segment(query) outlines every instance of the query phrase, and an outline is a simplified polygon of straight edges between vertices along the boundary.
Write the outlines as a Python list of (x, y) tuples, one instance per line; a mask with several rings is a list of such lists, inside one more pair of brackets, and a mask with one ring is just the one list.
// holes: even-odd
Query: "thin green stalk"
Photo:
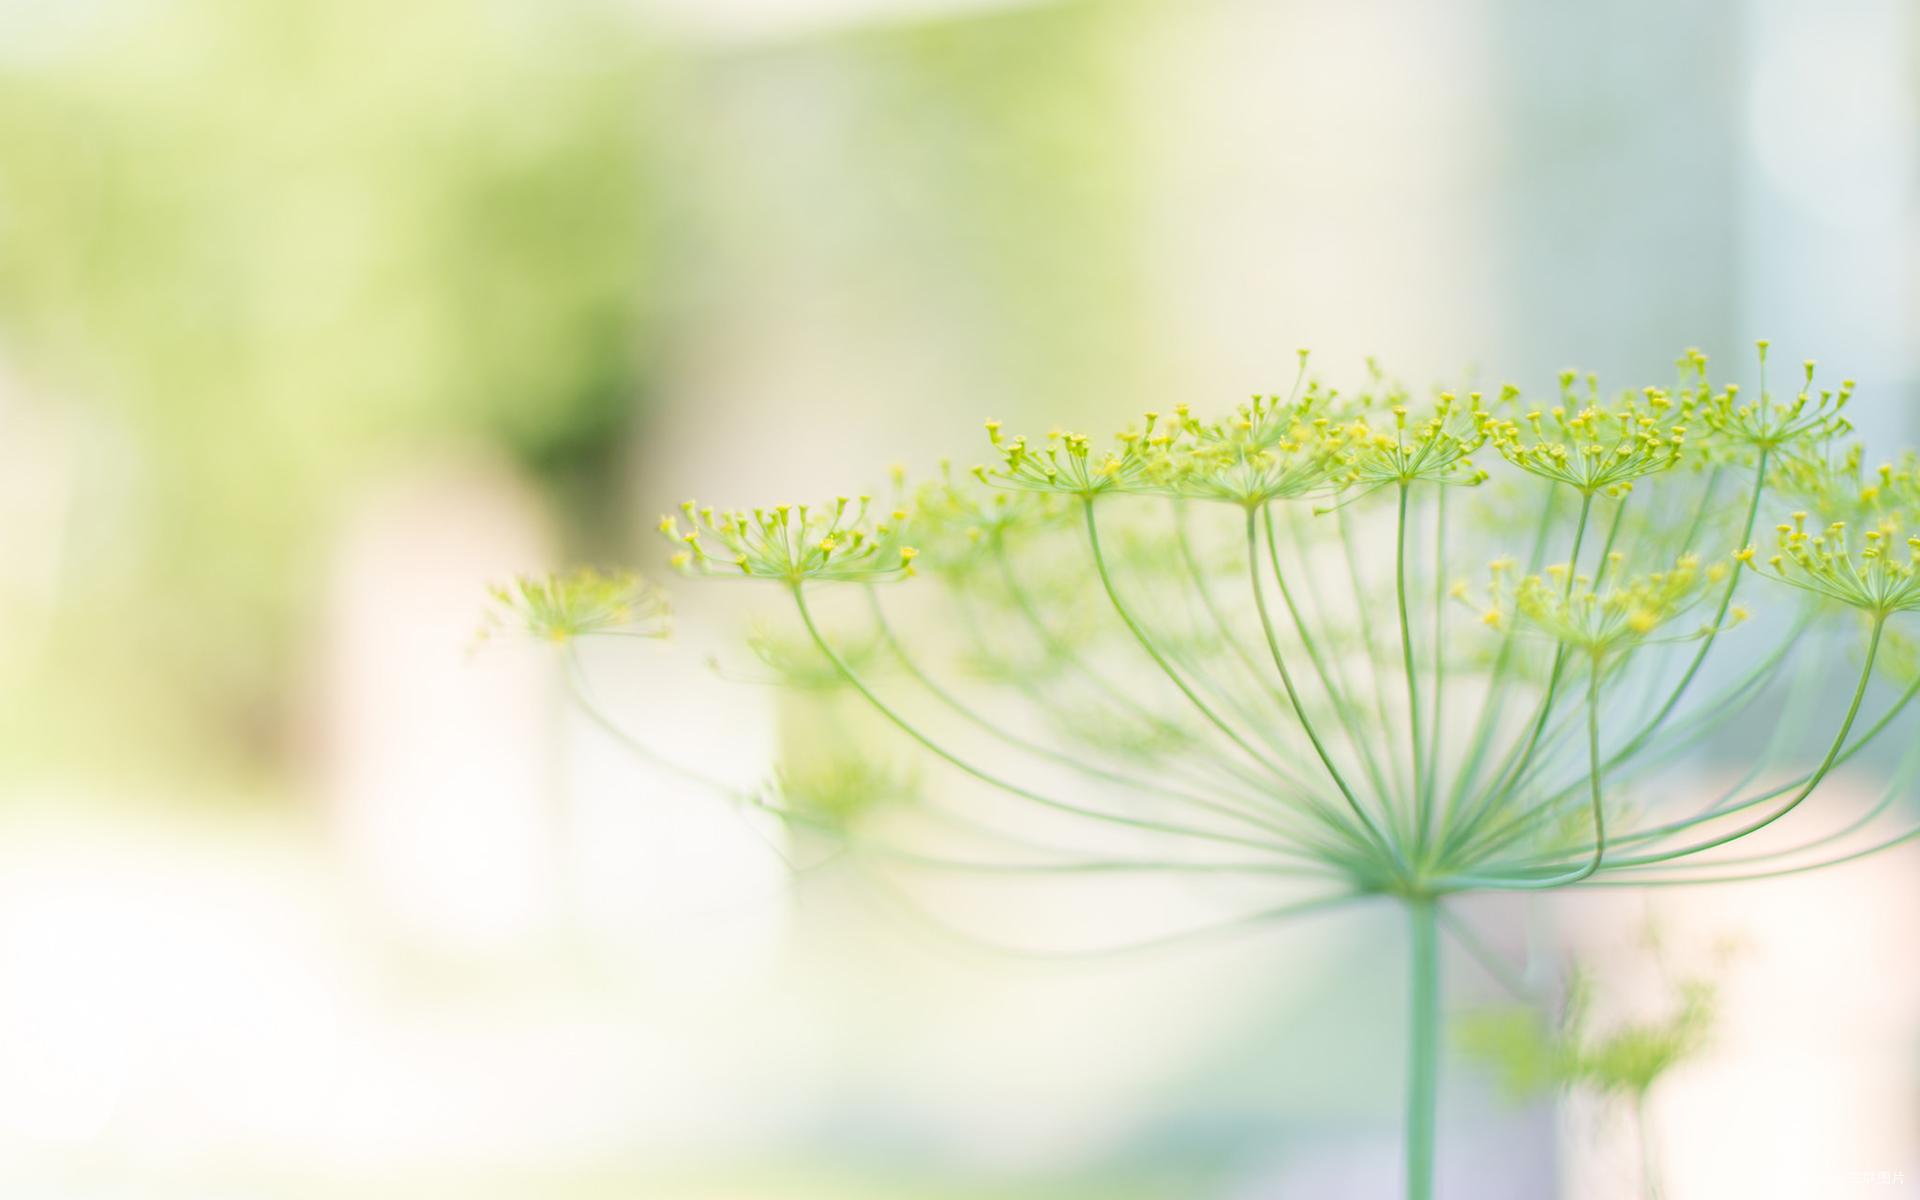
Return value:
[(1399, 484), (1396, 532), (1396, 601), (1409, 712), (1408, 721), (1413, 782), (1411, 799), (1416, 810), (1413, 826), (1417, 829), (1426, 824), (1426, 790), (1424, 781), (1423, 740), (1418, 678), (1411, 635), (1406, 583), (1406, 555), (1408, 486), (1404, 481)]
[(805, 598), (804, 585), (796, 583), (790, 589), (803, 623), (815, 644), (842, 675), (877, 711), (921, 746), (971, 777), (1039, 806), (1112, 824), (1185, 838), (1271, 851), (1274, 847), (1272, 842), (1186, 827), (1155, 820), (1123, 816), (1048, 797), (1001, 778), (959, 757), (938, 743), (880, 698), (820, 632)]
[(1460, 917), (1444, 908), (1437, 908), (1440, 921), (1488, 974), (1516, 999), (1529, 1004), (1538, 1003), (1539, 997)]
[[(1447, 826), (1452, 827), (1452, 814), (1462, 804), (1477, 779), (1499, 715), (1504, 710), (1514, 642), (1516, 623), (1509, 622), (1503, 632), (1484, 700), (1470, 742), (1469, 751), (1450, 791)], [(1559, 494), (1557, 486), (1549, 485), (1528, 559), (1528, 573), (1537, 572), (1549, 536)]]
[(1302, 728), (1328, 773), (1355, 815), (1378, 846), (1404, 868), (1405, 862), (1398, 848), (1385, 837), (1362, 806), (1322, 742), (1298, 696), (1291, 674), (1284, 661), (1261, 582), (1259, 567), (1259, 551), (1255, 511), (1250, 506), (1246, 511), (1246, 542), (1250, 582), (1261, 625), (1276, 668)]
[[(1028, 595), (1009, 580), (1018, 610), (1046, 649), (1085, 680), (1102, 702), (1115, 702), (1163, 734), (1171, 734), (1182, 742), (1199, 741), (1194, 730), (1146, 708), (1126, 697), (1123, 691), (1093, 671), (1080, 653), (1046, 627)], [(1253, 797), (1271, 798), (1271, 780), (1267, 775), (1241, 762), (1210, 754), (1197, 761), (1185, 754), (1176, 772), (1188, 785), (1216, 788), (1241, 796), (1240, 787), (1251, 788)], [(964, 592), (955, 597), (959, 617), (976, 649), (984, 649), (992, 643)], [(1019, 672), (1010, 681), (1013, 687), (1043, 711), (1050, 711), (1050, 700), (1044, 689)], [(1071, 736), (1076, 736), (1075, 722), (1056, 710), (1053, 719)]]
[(1387, 805), (1391, 794), (1382, 771), (1370, 747), (1376, 739), (1367, 737), (1357, 724), (1357, 717), (1348, 698), (1336, 685), (1295, 601), (1279, 556), (1271, 506), (1263, 508), (1264, 533), (1273, 576), (1304, 648), (1315, 671), (1334, 708), (1351, 747), (1367, 772), (1383, 805)]
[[(1920, 826), (1866, 848), (1833, 858), (1787, 867), (1728, 875), (1701, 874), (1696, 876), (1640, 875), (1630, 872), (1623, 877), (1583, 881), (1582, 888), (1619, 888), (1679, 886), (1695, 886), (1768, 880), (1823, 870), (1861, 860), (1920, 839)], [(1711, 868), (1713, 863), (1691, 864), (1702, 870)], [(1678, 864), (1671, 869), (1681, 869), (1690, 864)]]
[[(1613, 517), (1609, 524), (1608, 533), (1602, 546), (1590, 590), (1597, 592), (1601, 586), (1610, 565), (1614, 546), (1621, 528), (1629, 494), (1618, 497)], [(1577, 563), (1570, 565), (1570, 575), (1577, 570)]]
[(1809, 796), (1835, 764), (1859, 711), (1874, 667), (1886, 620), (1886, 614), (1875, 614), (1863, 667), (1841, 726), (1821, 763), (1791, 800), (1772, 813), (1731, 832), (1669, 851), (1617, 860), (1616, 866), (1627, 867), (1654, 864), (1712, 849), (1757, 832), (1790, 813)]
[(749, 798), (743, 790), (715, 779), (698, 770), (684, 765), (662, 754), (624, 729), (602, 709), (594, 698), (585, 678), (584, 669), (574, 648), (569, 644), (564, 653), (565, 672), (569, 690), (577, 705), (592, 721), (637, 757), (650, 764), (729, 799), (740, 800)]
[(1410, 1021), (1406, 1105), (1405, 1164), (1406, 1200), (1431, 1200), (1433, 1194), (1441, 1044), (1440, 965), (1437, 923), (1438, 900), (1423, 896), (1407, 901), (1410, 924)]
[(1423, 817), (1418, 842), (1419, 852), (1424, 855), (1432, 836), (1440, 749), (1444, 733), (1446, 640), (1445, 632), (1447, 500), (1448, 488), (1441, 486), (1436, 499), (1434, 567), (1433, 657), (1432, 718), (1423, 796)]
[[(1636, 734), (1627, 740), (1623, 747), (1623, 753), (1631, 754), (1662, 725), (1680, 701), (1699, 671), (1712, 648), (1729, 610), (1742, 572), (1737, 569), (1731, 572), (1710, 629), (1673, 691), (1659, 709)], [(1757, 518), (1758, 508), (1764, 492), (1770, 447), (1763, 446), (1759, 451), (1752, 489), (1739, 542), (1743, 546), (1750, 542)]]
[[(1622, 843), (1660, 840), (1695, 827), (1707, 821), (1750, 809), (1781, 796), (1807, 783), (1810, 775), (1801, 775), (1737, 802), (1719, 804), (1690, 817), (1642, 830), (1621, 839)], [(1920, 692), (1920, 677), (1914, 682), (1872, 725), (1834, 758), (1830, 767), (1836, 768), (1845, 764), (1876, 739), (1900, 713), (1906, 709)]]
[[(1312, 539), (1303, 523), (1313, 521), (1312, 510), (1306, 505), (1290, 504), (1284, 506), (1290, 541), (1303, 567), (1299, 575), (1310, 604), (1310, 613), (1319, 628), (1330, 631), (1337, 629), (1344, 633), (1337, 610), (1330, 603), (1322, 584), (1323, 573), (1307, 565), (1306, 549)], [(1332, 671), (1352, 709), (1356, 720), (1368, 719), (1362, 711), (1361, 683), (1349, 673), (1349, 664), (1354, 655), (1336, 652), (1329, 655)], [(1380, 754), (1369, 746), (1368, 757), (1377, 759)], [(1373, 738), (1368, 743), (1378, 743), (1381, 739)], [(1374, 773), (1380, 771), (1377, 762)]]
[[(1624, 747), (1612, 750), (1607, 762), (1608, 771), (1618, 779), (1631, 779), (1652, 770), (1674, 754), (1688, 752), (1706, 730), (1734, 719), (1753, 702), (1811, 622), (1813, 610), (1808, 609), (1774, 650), (1737, 681), (1722, 688), (1686, 719), (1659, 732), (1674, 745), (1668, 750), (1641, 752), (1630, 760)], [(1692, 817), (1615, 837), (1616, 847), (1656, 840), (1718, 816), (1756, 806), (1784, 794), (1804, 781), (1805, 776), (1798, 776), (1781, 785), (1735, 803), (1729, 803), (1748, 780), (1744, 779)], [(1519, 835), (1583, 785), (1577, 780), (1550, 793), (1537, 805), (1479, 834), (1459, 850), (1468, 860)], [(1904, 696), (1835, 761), (1842, 764), (1869, 743), (1920, 690), (1920, 679)], [(1769, 747), (1781, 748), (1781, 738), (1768, 738)], [(1809, 690), (1796, 687), (1795, 696), (1812, 696)], [(1754, 774), (1767, 765), (1764, 759), (1754, 765)], [(1776, 728), (1798, 728), (1791, 724), (1777, 724)]]
[(970, 934), (930, 914), (909, 895), (877, 875), (867, 873), (864, 880), (885, 894), (889, 902), (881, 906), (883, 913), (906, 916), (921, 930), (968, 949), (1000, 959), (1055, 964), (1065, 962), (1104, 961), (1192, 946), (1241, 934), (1255, 928), (1334, 908), (1363, 897), (1363, 893), (1344, 891), (1263, 909), (1202, 926), (1139, 941), (1084, 950), (1039, 950), (1005, 945)]
[(1093, 778), (1177, 802), (1284, 837), (1297, 836), (1298, 831), (1275, 823), (1265, 816), (1208, 798), (1166, 787), (1090, 764), (1010, 732), (992, 721), (932, 679), (911, 656), (889, 623), (871, 587), (867, 588), (868, 600), (883, 640), (909, 675), (944, 705), (975, 726), (1015, 748)]
[(1663, 1193), (1655, 1136), (1649, 1111), (1648, 1094), (1644, 1089), (1636, 1094), (1633, 1103), (1633, 1112), (1641, 1169), (1642, 1189), (1644, 1200), (1661, 1200)]
[[(1816, 699), (1816, 689), (1805, 687), (1793, 689), (1792, 700), (1775, 721), (1772, 734), (1765, 739), (1768, 749), (1740, 778), (1694, 816), (1653, 829), (1621, 834), (1612, 839), (1616, 848), (1656, 840), (1726, 813), (1741, 810), (1782, 794), (1803, 781), (1804, 775), (1757, 797), (1733, 804), (1733, 798), (1785, 753), (1790, 741), (1784, 732), (1802, 727), (1805, 712)], [(1520, 838), (1549, 817), (1582, 786), (1578, 779), (1552, 792), (1538, 804), (1480, 833), (1462, 852), (1468, 860), (1478, 859)], [(1623, 767), (1618, 751), (1608, 757), (1605, 768), (1618, 782), (1631, 779), (1660, 764), (1657, 756), (1645, 755)], [(1737, 712), (1752, 700), (1727, 694), (1724, 703)], [(1842, 754), (1838, 762), (1842, 762), (1874, 734), (1876, 726)], [(1891, 718), (1883, 716), (1880, 724)]]
[[(1382, 733), (1393, 728), (1388, 705), (1387, 688), (1381, 666), (1381, 656), (1375, 640), (1373, 624), (1367, 612), (1368, 597), (1360, 571), (1360, 562), (1345, 504), (1333, 510), (1342, 545), (1355, 610), (1360, 616), (1359, 624), (1370, 674), (1375, 705)], [(1389, 753), (1386, 757), (1396, 776), (1399, 788), (1404, 792), (1408, 786), (1400, 756)]]
[(1176, 687), (1204, 717), (1231, 740), (1242, 752), (1283, 781), (1289, 780), (1289, 772), (1271, 761), (1251, 745), (1241, 733), (1228, 724), (1193, 689), (1168, 660), (1119, 595), (1101, 547), (1092, 497), (1082, 501), (1083, 517), (1096, 570), (1109, 601), (1142, 648)]
[(1193, 549), (1188, 531), (1185, 506), (1176, 500), (1174, 504), (1176, 541), (1187, 576), (1193, 585), (1192, 589), (1215, 626), (1250, 680), (1259, 685), (1277, 700), (1281, 698), (1277, 690), (1271, 689), (1253, 654), (1239, 637), (1234, 636), (1230, 623), (1220, 605)]
[(1591, 657), (1587, 691), (1586, 731), (1587, 735), (1590, 815), (1593, 834), (1593, 847), (1585, 864), (1568, 872), (1563, 872), (1544, 878), (1503, 878), (1491, 875), (1475, 875), (1449, 878), (1446, 882), (1449, 886), (1483, 887), (1502, 890), (1543, 890), (1576, 884), (1595, 874), (1601, 866), (1607, 849), (1607, 835), (1603, 796), (1603, 774), (1605, 769), (1599, 746), (1599, 686), (1602, 670), (1601, 654), (1594, 653)]
[[(1627, 497), (1623, 495), (1618, 500), (1608, 527), (1608, 533), (1601, 547), (1590, 587), (1591, 591), (1598, 592), (1611, 564), (1613, 549), (1622, 525)], [(1526, 786), (1553, 756), (1551, 748), (1547, 754), (1535, 756), (1530, 767), (1507, 783), (1508, 791), (1516, 791)], [(1568, 595), (1577, 571), (1577, 549), (1576, 560), (1569, 564)], [(1552, 747), (1560, 731), (1556, 729), (1555, 736), (1546, 739), (1547, 744)]]
[(993, 549), (997, 570), (1003, 585), (1019, 611), (1041, 641), (1044, 648), (1081, 674), (1104, 696), (1155, 727), (1182, 732), (1178, 726), (1134, 701), (1124, 689), (1116, 686), (1096, 671), (1075, 648), (1057, 635), (1046, 623), (1032, 599), (1020, 584), (1003, 536), (994, 536)]
[(1870, 826), (1899, 800), (1908, 796), (1916, 775), (1920, 775), (1920, 742), (1916, 742), (1904, 755), (1891, 784), (1878, 802), (1841, 828), (1796, 846), (1746, 855), (1717, 858), (1712, 865), (1720, 867), (1735, 866), (1748, 866), (1795, 857), (1843, 840), (1853, 834)]
[[(1565, 646), (1556, 648), (1547, 686), (1536, 719), (1531, 722), (1532, 732), (1523, 745), (1517, 746), (1494, 776), (1489, 786), (1473, 807), (1467, 819), (1451, 830), (1442, 848), (1443, 856), (1452, 856), (1477, 828), (1481, 821), (1495, 808), (1510, 785), (1508, 780), (1517, 779), (1531, 761), (1550, 716), (1565, 662)], [(1585, 491), (1578, 515), (1563, 593), (1563, 599), (1571, 594), (1578, 561), (1590, 515), (1593, 495)]]

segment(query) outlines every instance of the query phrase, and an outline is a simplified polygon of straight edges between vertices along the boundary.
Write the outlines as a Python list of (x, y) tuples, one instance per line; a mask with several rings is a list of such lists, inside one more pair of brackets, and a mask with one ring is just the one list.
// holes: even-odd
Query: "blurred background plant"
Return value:
[[(1735, 944), (1723, 942), (1683, 969), (1669, 960), (1658, 925), (1650, 921), (1643, 927), (1637, 971), (1642, 1013), (1607, 991), (1590, 967), (1576, 963), (1561, 983), (1557, 1015), (1527, 1002), (1483, 1008), (1458, 1020), (1454, 1034), (1463, 1054), (1492, 1068), (1509, 1099), (1517, 1102), (1554, 1090), (1583, 1090), (1617, 1110), (1602, 1114), (1630, 1130), (1640, 1194), (1647, 1200), (1671, 1195), (1663, 1183), (1655, 1120), (1650, 1110), (1652, 1093), (1663, 1079), (1698, 1056), (1712, 1037), (1719, 977), (1725, 975)], [(1608, 1007), (1614, 1011), (1605, 1020), (1595, 1015)]]
[[(1728, 359), (1762, 330), (1846, 364), (1861, 384), (1850, 414), (1869, 436), (1911, 440), (1917, 160), (1913, 13), (1896, 2), (1433, 7), (1408, 2), (1154, 5), (986, 0), (436, 0), (397, 8), (356, 0), (19, 0), (0, 9), (0, 818), (0, 1161), (19, 1194), (215, 1193), (241, 1176), (277, 1194), (456, 1190), (689, 1194), (1335, 1195), (1390, 1188), (1392, 1059), (1367, 1052), (1391, 994), (1359, 945), (1289, 942), (1289, 973), (1203, 961), (1017, 985), (889, 949), (830, 903), (691, 919), (779, 877), (751, 832), (631, 770), (589, 727), (551, 716), (561, 682), (532, 652), (465, 656), (479, 584), (568, 560), (628, 562), (654, 514), (694, 490), (751, 500), (828, 490), (909, 445), (973, 456), (976, 413), (1104, 427), (1141, 408), (1283, 388), (1299, 343), (1344, 366), (1379, 348), (1417, 380), (1489, 362), (1540, 388), (1572, 360), (1612, 378), (1654, 376), (1686, 341)], [(1726, 1194), (1804, 1196), (1808, 1176), (1910, 1160), (1913, 1022), (1909, 877), (1897, 865), (1741, 892), (1788, 963), (1757, 997), (1727, 996), (1738, 1070), (1788, 1072), (1799, 1104), (1741, 1105), (1778, 1087), (1675, 1092), (1666, 1108), (1709, 1162), (1731, 1160), (1686, 1113), (1711, 1100), (1768, 1149), (1713, 1180)], [(678, 650), (631, 644), (648, 686), (601, 697), (749, 783), (819, 712), (719, 687), (704, 662), (733, 621), (703, 598)], [(1562, 1167), (1537, 1111), (1519, 1120), (1534, 1200)], [(1703, 779), (1746, 769), (1738, 737), (1701, 756)], [(1465, 1139), (1508, 1154), (1513, 1126), (1487, 1126)], [(1841, 1097), (1879, 1122), (1824, 1121)], [(1085, 916), (1122, 927), (1140, 915), (1120, 904)], [(1198, 987), (1232, 999), (1189, 1020)]]

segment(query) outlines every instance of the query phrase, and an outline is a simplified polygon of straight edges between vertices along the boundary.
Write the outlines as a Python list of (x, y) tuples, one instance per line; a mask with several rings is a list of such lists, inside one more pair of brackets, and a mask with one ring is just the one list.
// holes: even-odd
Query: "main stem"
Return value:
[(1408, 900), (1411, 930), (1410, 1030), (1407, 1084), (1406, 1165), (1406, 1200), (1431, 1200), (1433, 1189), (1441, 1024), (1439, 989), (1438, 901), (1428, 896)]

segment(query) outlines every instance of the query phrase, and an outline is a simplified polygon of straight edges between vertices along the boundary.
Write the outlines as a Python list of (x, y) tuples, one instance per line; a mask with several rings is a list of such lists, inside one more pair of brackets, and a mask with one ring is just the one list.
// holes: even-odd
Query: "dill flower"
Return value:
[(523, 575), (508, 584), (489, 588), (494, 604), (483, 632), (512, 625), (534, 638), (559, 643), (594, 635), (616, 635), (658, 638), (668, 634), (670, 607), (665, 594), (633, 572), (620, 571), (604, 573), (589, 567), (543, 576)]
[(985, 422), (990, 440), (1001, 456), (1000, 466), (976, 468), (978, 478), (1012, 489), (1089, 498), (1106, 493), (1143, 490), (1155, 476), (1156, 450), (1170, 443), (1173, 436), (1156, 411), (1144, 415), (1144, 426), (1121, 431), (1111, 449), (1096, 452), (1088, 435), (1057, 430), (1051, 431), (1039, 447), (1030, 447), (1025, 435), (1004, 436), (999, 421)]
[[(896, 824), (824, 821), (825, 795), (896, 796), (888, 810), (936, 815), (932, 792), (849, 769), (828, 788), (791, 767), (752, 801), (757, 809), (871, 855), (976, 873), (1142, 874), (1253, 885), (1264, 901), (1218, 925), (1226, 931), (1369, 900), (1401, 906), (1409, 927), (1407, 1196), (1430, 1197), (1438, 1087), (1439, 971), (1455, 898), (1466, 893), (1708, 884), (1833, 866), (1920, 837), (1920, 829), (1891, 829), (1892, 799), (1838, 832), (1821, 825), (1815, 792), (1909, 714), (1920, 680), (1900, 677), (1910, 641), (1887, 624), (1920, 604), (1920, 471), (1913, 456), (1836, 447), (1851, 384), (1784, 402), (1712, 386), (1703, 353), (1685, 353), (1677, 382), (1603, 398), (1594, 378), (1563, 373), (1558, 404), (1524, 408), (1518, 390), (1439, 392), (1422, 404), (1372, 366), (1362, 389), (1345, 393), (1301, 372), (1286, 395), (1257, 395), (1209, 420), (1180, 405), (1146, 414), (1106, 443), (1058, 430), (1035, 442), (986, 425), (998, 461), (957, 477), (948, 470), (893, 508), (866, 499), (733, 511), (687, 506), (661, 523), (682, 572), (782, 582), (802, 641), (755, 647), (783, 681), (816, 689), (831, 676), (845, 685), (818, 704), (860, 704), (979, 802), (925, 825), (961, 829), (997, 861), (899, 842)], [(1749, 774), (1712, 796), (1670, 767), (1713, 730), (1778, 712)], [(1866, 612), (1870, 629), (1816, 602), (1747, 620), (1754, 578)], [(1798, 514), (1764, 558), (1751, 549), (1760, 514), (1793, 502), (1830, 519), (1819, 534)], [(1834, 673), (1852, 685), (1848, 705), (1829, 714), (1800, 710)], [(1736, 843), (1773, 825), (1807, 834), (1774, 850), (1742, 853)], [(1041, 816), (1059, 836), (1037, 846), (1014, 814)], [(1490, 563), (1483, 597), (1461, 582), (1464, 563)]]
[(1743, 401), (1738, 384), (1730, 384), (1702, 405), (1706, 424), (1719, 435), (1731, 441), (1764, 450), (1822, 444), (1847, 435), (1853, 429), (1843, 412), (1856, 386), (1852, 379), (1843, 380), (1837, 389), (1813, 389), (1816, 367), (1813, 359), (1804, 360), (1802, 384), (1790, 401), (1776, 401), (1767, 388), (1764, 377), (1770, 342), (1757, 342), (1761, 376), (1758, 399)]
[[(1617, 584), (1601, 586), (1589, 577), (1575, 577), (1570, 588), (1565, 583), (1569, 568), (1558, 563), (1545, 575), (1530, 575), (1521, 580), (1513, 595), (1513, 606), (1522, 619), (1564, 645), (1600, 657), (1622, 652), (1653, 640), (1697, 608), (1707, 597), (1706, 585), (1724, 580), (1729, 570), (1723, 562), (1702, 570), (1697, 555), (1682, 555), (1671, 568), (1628, 578)], [(1697, 627), (1676, 634), (1669, 632), (1657, 640), (1686, 640), (1706, 634), (1707, 628)]]
[(919, 793), (919, 784), (914, 775), (867, 756), (837, 748), (806, 761), (781, 763), (776, 769), (760, 803), (767, 811), (821, 829), (838, 830), (891, 804), (910, 803)]
[(1920, 535), (1903, 535), (1898, 522), (1889, 518), (1854, 540), (1845, 521), (1833, 521), (1823, 532), (1807, 533), (1807, 512), (1801, 511), (1776, 527), (1778, 549), (1760, 565), (1751, 546), (1738, 552), (1740, 561), (1793, 587), (1824, 596), (1882, 619), (1893, 613), (1920, 609)]
[[(1611, 408), (1598, 401), (1597, 382), (1589, 376), (1589, 395), (1582, 404), (1572, 392), (1577, 375), (1570, 371), (1561, 373), (1561, 403), (1544, 412), (1536, 409), (1526, 411), (1519, 420), (1499, 419), (1488, 422), (1488, 437), (1502, 456), (1525, 471), (1572, 487), (1585, 494), (1605, 491), (1616, 494), (1644, 476), (1672, 468), (1681, 460), (1692, 403), (1684, 398), (1677, 406), (1668, 392), (1649, 386), (1639, 399), (1628, 398)], [(1522, 436), (1522, 423), (1530, 436)]]
[[(1426, 412), (1415, 415), (1403, 390), (1387, 395), (1385, 429), (1369, 422), (1362, 411), (1329, 431), (1339, 444), (1339, 477), (1343, 485), (1360, 495), (1391, 484), (1406, 487), (1417, 482), (1476, 485), (1489, 477), (1475, 465), (1470, 456), (1488, 440), (1487, 416), (1481, 393), (1471, 392), (1463, 409), (1455, 392), (1441, 392)], [(1371, 404), (1372, 396), (1362, 396), (1360, 404)]]
[(1327, 416), (1316, 411), (1316, 395), (1301, 401), (1257, 395), (1222, 420), (1205, 424), (1179, 410), (1182, 437), (1161, 446), (1145, 490), (1179, 498), (1224, 501), (1249, 507), (1326, 491), (1341, 465), (1338, 456), (1342, 441)]
[(942, 462), (939, 478), (922, 484), (915, 494), (913, 508), (917, 543), (924, 564), (954, 583), (993, 566), (998, 548), (1006, 537), (1048, 526), (1065, 514), (1058, 495), (967, 487), (953, 477), (949, 464)]
[[(744, 575), (796, 584), (803, 580), (875, 581), (911, 575), (917, 550), (903, 540), (908, 511), (899, 507), (876, 519), (872, 513), (872, 497), (863, 494), (856, 498), (838, 497), (828, 505), (779, 505), (748, 510), (717, 510), (688, 501), (681, 506), (687, 527), (671, 514), (661, 517), (659, 532), (678, 547), (670, 562), (676, 569), (693, 574)], [(708, 550), (708, 542), (717, 543), (717, 551)]]

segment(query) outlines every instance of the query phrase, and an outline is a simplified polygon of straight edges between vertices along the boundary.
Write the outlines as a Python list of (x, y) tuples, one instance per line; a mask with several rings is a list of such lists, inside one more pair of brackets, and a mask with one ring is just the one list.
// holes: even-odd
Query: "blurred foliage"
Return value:
[(1549, 1026), (1532, 1007), (1518, 1006), (1484, 1009), (1461, 1020), (1457, 1041), (1468, 1055), (1491, 1066), (1507, 1092), (1517, 1099), (1556, 1087), (1585, 1087), (1602, 1095), (1638, 1101), (1669, 1071), (1702, 1049), (1713, 1023), (1715, 989), (1711, 983), (1694, 979), (1678, 984), (1674, 1004), (1662, 1014), (1596, 1029), (1591, 1017), (1593, 986), (1586, 974), (1574, 975), (1558, 1027)]
[[(1590, 971), (1577, 967), (1570, 976), (1557, 1024), (1549, 1024), (1537, 1009), (1524, 1005), (1491, 1008), (1470, 1014), (1457, 1023), (1456, 1038), (1463, 1052), (1489, 1066), (1510, 1096), (1520, 1098), (1551, 1089), (1586, 1091), (1630, 1119), (1635, 1135), (1640, 1195), (1654, 1200), (1666, 1194), (1655, 1123), (1650, 1114), (1650, 1098), (1655, 1088), (1675, 1069), (1698, 1055), (1710, 1041), (1716, 1020), (1718, 988), (1709, 971), (1678, 972), (1669, 961), (1659, 927), (1650, 923), (1643, 933), (1661, 1003), (1595, 1020), (1600, 995)], [(1738, 946), (1726, 939), (1705, 956), (1709, 967), (1723, 968)]]
[(28, 684), (45, 728), (47, 693), (76, 697), (76, 738), (105, 737), (119, 755), (175, 739), (160, 712), (208, 710), (242, 758), (273, 752), (321, 565), (314, 540), (351, 485), (446, 444), (500, 448), (536, 473), (571, 478), (619, 446), (647, 368), (648, 285), (653, 272), (651, 64), (633, 34), (586, 0), (388, 5), (365, 0), (183, 0), (163, 6), (108, 6), (87, 36), (0, 61), (0, 259), (0, 349), (35, 391), (84, 399), (96, 412), (78, 436), (77, 506), (107, 509), (105, 537), (68, 541), (46, 678)]
[(1652, 1002), (1638, 1005), (1609, 1004), (1608, 1020), (1595, 1019), (1603, 996), (1591, 970), (1578, 966), (1569, 977), (1558, 1021), (1551, 1024), (1538, 1009), (1527, 1005), (1487, 1008), (1464, 1017), (1456, 1027), (1456, 1040), (1465, 1053), (1490, 1067), (1510, 1096), (1518, 1099), (1550, 1089), (1584, 1091), (1630, 1120), (1635, 1135), (1640, 1194), (1651, 1198), (1666, 1195), (1657, 1133), (1650, 1106), (1653, 1092), (1673, 1070), (1698, 1056), (1709, 1045), (1718, 1018), (1719, 977), (1740, 949), (1738, 938), (1723, 938), (1711, 946), (1691, 950), (1686, 970), (1672, 962), (1660, 924), (1650, 921), (1643, 931), (1642, 983)]
[[(1155, 390), (1150, 265), (1143, 257), (1149, 174), (1141, 160), (1138, 57), (1153, 30), (1149, 5), (1080, 2), (969, 10), (746, 46), (708, 62), (701, 83), (716, 107), (701, 158), (704, 242), (696, 285), (720, 309), (796, 300), (773, 316), (785, 333), (803, 329), (913, 376), (913, 389), (873, 416), (924, 436), (928, 417), (964, 401), (970, 412), (987, 396), (1002, 412), (1030, 404), (1069, 416), (1137, 409)], [(965, 422), (966, 453), (976, 453), (977, 426)]]
[[(58, 563), (31, 652), (0, 679), (0, 770), (222, 776), (284, 766), (311, 657), (335, 526), (365, 488), (477, 453), (515, 463), (554, 503), (570, 556), (626, 556), (631, 467), (650, 461), (642, 418), (702, 354), (733, 361), (756, 335), (829, 347), (855, 384), (881, 380), (887, 421), (915, 423), (956, 395), (1074, 393), (1097, 407), (1146, 388), (1137, 170), (1129, 155), (1126, 58), (1143, 29), (1135, 6), (1081, 3), (918, 19), (731, 44), (670, 43), (609, 0), (429, 0), (397, 7), (368, 0), (110, 0), (52, 18), (0, 17), (0, 409), (47, 408), (47, 445), (9, 445), (9, 456), (67, 455), (73, 477), (34, 520), (53, 524)], [(903, 398), (859, 361), (901, 344), (926, 393)], [(0, 580), (0, 616), (29, 606)], [(738, 310), (761, 311), (765, 328), (741, 327)]]

